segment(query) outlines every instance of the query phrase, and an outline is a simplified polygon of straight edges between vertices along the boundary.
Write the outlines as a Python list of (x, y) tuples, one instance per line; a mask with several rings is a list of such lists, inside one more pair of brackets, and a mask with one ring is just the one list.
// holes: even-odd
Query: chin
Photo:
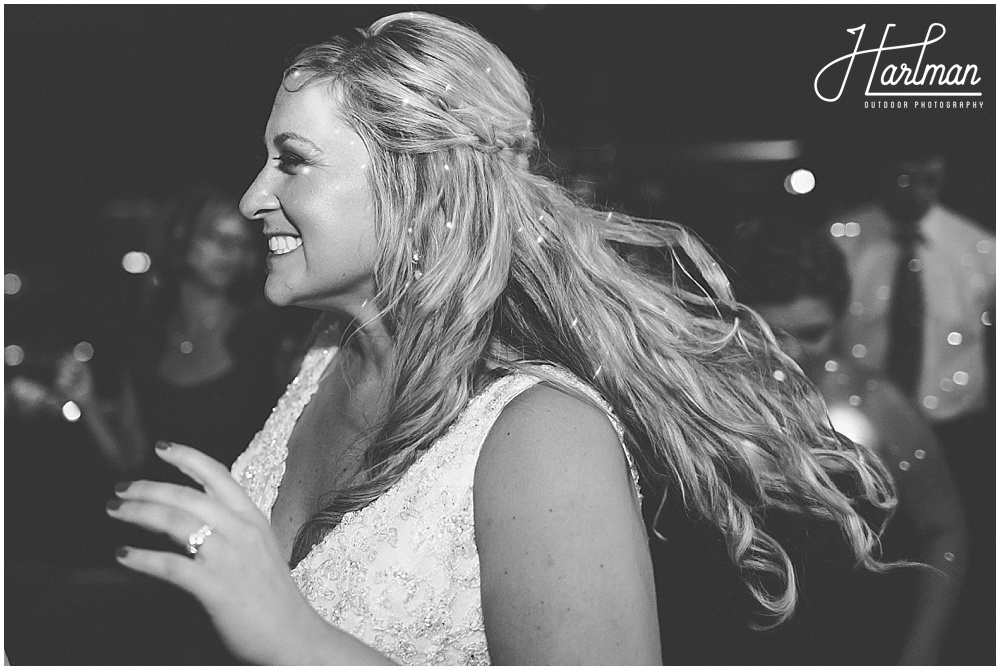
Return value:
[(273, 287), (269, 283), (265, 283), (264, 292), (265, 299), (274, 306), (281, 307), (291, 306), (295, 303), (291, 295), (288, 291)]
[(266, 292), (265, 293), (265, 298), (270, 305), (277, 307), (286, 307), (290, 304), (278, 298), (275, 298)]

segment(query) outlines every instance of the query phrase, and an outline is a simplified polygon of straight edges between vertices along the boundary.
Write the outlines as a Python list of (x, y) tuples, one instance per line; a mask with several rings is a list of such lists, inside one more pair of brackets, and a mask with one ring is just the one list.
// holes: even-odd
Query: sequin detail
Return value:
[(259, 432), (254, 437), (247, 448), (235, 461), (231, 470), (234, 477), (259, 509), (270, 519), (270, 513), (278, 493), (278, 488), (284, 474), (288, 440), (299, 417), (318, 387), (322, 374), (336, 353), (336, 347), (324, 347), (319, 340), (316, 346), (306, 354), (298, 374), (292, 381)]
[[(514, 374), (496, 381), (471, 400), (454, 424), (420, 457), (391, 489), (365, 508), (348, 514), (290, 573), (304, 596), (324, 619), (400, 663), (418, 665), (488, 665), (490, 661), (481, 606), (479, 562), (474, 532), (473, 483), (478, 455), (492, 425), (509, 401), (540, 381), (526, 374)], [(234, 465), (233, 473), (268, 518), (283, 474), (287, 441), (295, 422), (315, 391), (321, 375), (333, 356), (310, 353), (297, 377), (247, 451)], [(622, 440), (623, 428), (608, 406), (594, 390), (566, 371), (546, 366), (547, 373), (588, 395), (604, 408)], [(638, 502), (638, 471), (626, 449), (626, 454)]]

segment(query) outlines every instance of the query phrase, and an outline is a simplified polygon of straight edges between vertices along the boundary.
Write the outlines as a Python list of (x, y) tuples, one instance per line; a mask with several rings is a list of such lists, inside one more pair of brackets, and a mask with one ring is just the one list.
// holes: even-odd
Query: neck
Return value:
[(219, 291), (190, 280), (183, 280), (179, 287), (179, 295), (176, 328), (180, 329), (183, 339), (179, 345), (186, 354), (191, 352), (195, 339), (203, 338), (208, 334), (218, 334), (227, 330), (235, 314), (234, 306), (223, 291)]
[(214, 289), (192, 280), (186, 279), (181, 282), (179, 288), (179, 305), (182, 312), (186, 315), (199, 317), (208, 314), (219, 314), (229, 306), (229, 300), (225, 292)]
[(341, 353), (351, 376), (360, 381), (380, 381), (384, 379), (395, 356), (395, 343), (384, 322), (374, 307), (368, 307), (374, 301), (365, 301), (360, 307), (349, 312), (338, 312), (342, 323), (346, 323), (341, 336)]

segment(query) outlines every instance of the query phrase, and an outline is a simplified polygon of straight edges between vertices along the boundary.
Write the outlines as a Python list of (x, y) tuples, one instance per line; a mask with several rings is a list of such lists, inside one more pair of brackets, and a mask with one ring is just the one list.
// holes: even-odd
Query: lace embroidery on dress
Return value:
[(261, 429), (253, 438), (247, 448), (236, 460), (231, 469), (231, 473), (259, 509), (270, 519), (270, 513), (278, 492), (278, 488), (284, 475), (288, 440), (299, 417), (318, 387), (320, 378), (338, 349), (327, 341), (332, 334), (329, 330), (317, 339), (315, 346), (308, 351), (302, 362), (299, 373), (291, 382)]
[[(470, 402), (450, 428), (410, 468), (394, 486), (367, 507), (348, 514), (290, 573), (305, 597), (324, 619), (400, 663), (422, 665), (484, 665), (490, 662), (481, 608), (479, 563), (474, 532), (473, 483), (479, 452), (495, 420), (512, 398), (539, 382), (535, 377), (516, 373), (494, 382)], [(306, 359), (301, 373), (245, 455), (234, 466), (234, 473), (268, 517), (283, 474), (287, 437), (333, 354), (329, 352)], [(622, 438), (622, 426), (598, 394), (566, 371), (546, 366), (547, 372), (601, 403)], [(626, 453), (638, 501), (638, 473), (626, 449)]]

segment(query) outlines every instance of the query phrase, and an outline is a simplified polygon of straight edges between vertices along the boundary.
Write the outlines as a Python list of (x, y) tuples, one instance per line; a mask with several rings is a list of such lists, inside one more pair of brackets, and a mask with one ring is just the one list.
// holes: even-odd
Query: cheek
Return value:
[(314, 202), (308, 210), (301, 213), (308, 218), (308, 227), (302, 226), (304, 260), (310, 273), (337, 282), (372, 274), (377, 258), (377, 244), (370, 209), (362, 199), (353, 197), (337, 198)]
[(368, 253), (375, 245), (375, 232), (373, 210), (366, 188), (360, 188), (352, 183), (335, 187), (328, 193), (320, 206), (313, 208), (312, 215), (314, 220), (322, 225), (327, 237), (334, 237), (352, 253)]

